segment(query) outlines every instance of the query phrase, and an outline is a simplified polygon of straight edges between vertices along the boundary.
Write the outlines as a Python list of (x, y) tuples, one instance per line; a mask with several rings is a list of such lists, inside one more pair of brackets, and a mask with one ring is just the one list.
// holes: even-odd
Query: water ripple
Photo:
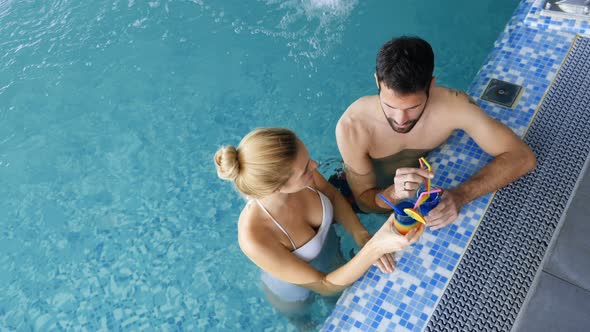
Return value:
[(262, 4), (263, 8), (259, 10), (250, 12), (250, 14), (259, 13), (266, 13), (261, 16), (255, 16), (245, 21), (241, 11), (230, 8), (219, 8), (216, 2), (200, 0), (192, 0), (205, 12), (212, 17), (216, 23), (230, 24), (233, 28), (235, 33), (261, 34), (273, 38), (286, 39), (289, 50), (288, 56), (293, 58), (297, 61), (304, 60), (313, 66), (313, 59), (326, 56), (335, 44), (340, 43), (346, 20), (357, 4), (358, 0), (308, 0), (304, 1), (296, 0), (272, 0), (258, 1), (258, 5)]

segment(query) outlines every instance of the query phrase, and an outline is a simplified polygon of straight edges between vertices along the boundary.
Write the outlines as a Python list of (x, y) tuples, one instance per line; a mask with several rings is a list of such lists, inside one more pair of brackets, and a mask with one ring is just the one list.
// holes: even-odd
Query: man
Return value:
[(478, 197), (507, 185), (536, 167), (536, 159), (530, 148), (525, 144), (507, 127), (488, 116), (475, 101), (463, 92), (436, 85), (433, 75), (434, 55), (431, 46), (423, 39), (412, 37), (400, 37), (387, 42), (378, 53), (375, 78), (379, 94), (375, 96), (365, 96), (354, 102), (341, 117), (336, 127), (337, 143), (345, 165), (346, 177), (357, 204), (364, 212), (385, 212), (391, 209), (376, 196), (381, 193), (395, 203), (402, 199), (415, 195), (418, 188), (425, 180), (433, 175), (418, 167), (417, 159), (445, 142), (455, 129), (463, 130), (486, 152), (495, 158), (466, 182), (452, 189), (445, 190), (440, 203), (426, 218), (427, 224), (433, 231), (453, 222), (464, 205)]

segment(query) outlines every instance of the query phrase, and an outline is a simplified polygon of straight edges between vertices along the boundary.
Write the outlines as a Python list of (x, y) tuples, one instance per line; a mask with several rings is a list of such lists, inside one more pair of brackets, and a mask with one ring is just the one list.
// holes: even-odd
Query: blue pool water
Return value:
[[(347, 106), (358, 97), (375, 92), (373, 75), (375, 54), (384, 41), (398, 34), (418, 34), (431, 42), (437, 55), (436, 74), (440, 84), (466, 89), (518, 2), (513, 0), (410, 1), (300, 0), (231, 1), (227, 0), (154, 1), (32, 1), (0, 0), (0, 259), (0, 330), (208, 330), (236, 331), (293, 330), (292, 326), (269, 306), (261, 293), (257, 268), (242, 255), (236, 243), (236, 219), (244, 203), (228, 184), (217, 179), (211, 157), (221, 144), (237, 144), (242, 136), (257, 126), (287, 126), (299, 134), (315, 158), (323, 162), (339, 157), (333, 134), (336, 121)], [(320, 323), (330, 313), (330, 305), (317, 301), (314, 320)], [(350, 247), (350, 239), (343, 238), (344, 248)]]

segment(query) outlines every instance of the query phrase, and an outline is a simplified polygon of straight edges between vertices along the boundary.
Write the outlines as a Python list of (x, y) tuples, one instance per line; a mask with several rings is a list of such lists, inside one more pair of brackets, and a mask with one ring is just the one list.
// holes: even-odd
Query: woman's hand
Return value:
[[(379, 268), (382, 273), (389, 273), (393, 272), (395, 268), (395, 264), (394, 260), (395, 256), (393, 253), (387, 253), (377, 260), (373, 265)], [(361, 248), (373, 237), (368, 231), (364, 231), (359, 233), (355, 234), (354, 239), (358, 246)]]
[(392, 214), (367, 244), (371, 244), (381, 255), (383, 255), (402, 250), (406, 248), (410, 245), (416, 242), (423, 233), (425, 229), (423, 223), (418, 227), (413, 229), (404, 236), (399, 234), (394, 231), (392, 226), (394, 214)]

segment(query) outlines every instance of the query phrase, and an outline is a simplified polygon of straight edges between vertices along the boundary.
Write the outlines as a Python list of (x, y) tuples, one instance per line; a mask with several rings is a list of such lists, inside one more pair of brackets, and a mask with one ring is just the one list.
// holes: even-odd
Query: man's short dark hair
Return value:
[(384, 44), (378, 53), (376, 64), (376, 73), (379, 84), (383, 83), (387, 87), (402, 95), (425, 91), (428, 95), (428, 90), (433, 76), (434, 64), (434, 54), (432, 48), (429, 43), (422, 39), (417, 37), (402, 36), (391, 40)]

